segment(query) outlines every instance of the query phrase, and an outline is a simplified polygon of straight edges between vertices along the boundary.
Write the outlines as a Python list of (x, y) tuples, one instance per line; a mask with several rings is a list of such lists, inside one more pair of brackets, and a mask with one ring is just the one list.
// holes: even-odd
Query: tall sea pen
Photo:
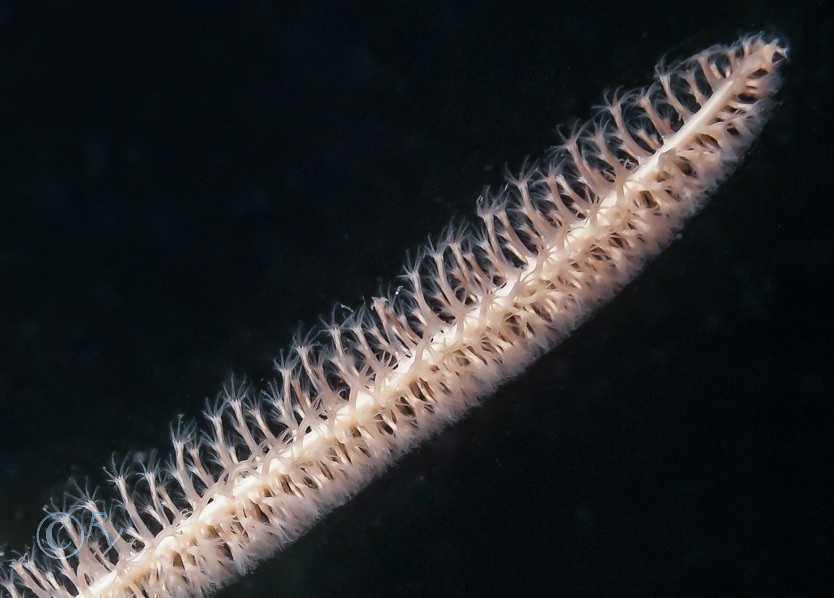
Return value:
[[(114, 466), (111, 475), (125, 517), (118, 518), (90, 494), (46, 521), (46, 559), (30, 553), (13, 562), (2, 584), (8, 596), (188, 596), (208, 593), (249, 570), (255, 563), (291, 543), (325, 513), (344, 502), (405, 451), (452, 420), (562, 339), (636, 275), (642, 265), (666, 246), (717, 185), (732, 171), (763, 125), (779, 82), (778, 66), (787, 53), (781, 40), (754, 33), (731, 45), (712, 47), (681, 63), (659, 68), (654, 82), (647, 88), (619, 93), (591, 121), (573, 130), (560, 146), (478, 201), (479, 226), (451, 228), (424, 249), (406, 269), (402, 282), (342, 319), (335, 318), (299, 339), (277, 362), (278, 377), (258, 393), (250, 385), (229, 382), (219, 403), (207, 410), (205, 431), (190, 424), (175, 427), (171, 459), (134, 473)], [(57, 534), (70, 542), (55, 545)]]

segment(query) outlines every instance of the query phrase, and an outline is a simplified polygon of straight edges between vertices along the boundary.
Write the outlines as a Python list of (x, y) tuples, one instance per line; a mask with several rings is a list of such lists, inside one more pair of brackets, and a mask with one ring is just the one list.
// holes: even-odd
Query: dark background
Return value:
[(556, 126), (587, 118), (606, 90), (645, 85), (660, 57), (679, 58), (761, 28), (789, 37), (792, 51), (779, 107), (745, 162), (671, 248), (575, 335), (457, 424), (417, 449), (285, 552), (221, 595), (228, 596), (459, 596), (814, 595), (832, 587), (832, 373), (831, 369), (832, 163), (831, 120), (834, 23), (824, 2), (593, 3), (589, 2), (492, 3), (394, 2), (373, 7), (354, 2), (267, 3), (186, 2), (158, 8), (137, 2), (66, 2), (0, 3), (0, 549), (10, 557), (30, 543), (49, 497), (61, 497), (68, 479), (97, 486), (112, 454), (167, 452), (169, 424), (181, 415), (194, 419), (233, 372), (261, 383), (290, 338), (340, 302), (352, 307), (395, 278), (406, 255), (450, 221), (470, 219), (478, 192), (558, 140)]

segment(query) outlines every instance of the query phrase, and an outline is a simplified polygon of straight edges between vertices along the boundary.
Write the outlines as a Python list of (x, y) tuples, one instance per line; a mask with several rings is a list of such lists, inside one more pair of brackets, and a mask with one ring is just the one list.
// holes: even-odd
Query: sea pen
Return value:
[[(542, 161), (526, 169), (502, 189), (479, 198), (480, 227), (450, 229), (423, 250), (406, 270), (404, 284), (388, 295), (374, 298), (343, 321), (334, 321), (311, 332), (278, 361), (276, 379), (260, 394), (230, 382), (218, 406), (207, 411), (209, 433), (199, 434), (194, 426), (178, 426), (173, 435), (173, 454), (166, 466), (151, 466), (139, 472), (139, 483), (128, 483), (129, 474), (114, 468), (111, 478), (120, 496), (121, 517), (85, 495), (70, 509), (45, 520), (50, 535), (37, 535), (47, 557), (28, 554), (10, 564), (10, 574), (0, 581), (6, 595), (48, 597), (201, 596), (225, 584), (300, 536), (322, 515), (348, 499), (407, 449), (460, 415), (498, 385), (518, 373), (539, 354), (555, 345), (633, 278), (645, 261), (658, 253), (734, 167), (762, 127), (779, 84), (778, 66), (787, 53), (780, 40), (754, 33), (729, 46), (714, 46), (679, 64), (659, 69), (650, 87), (618, 94), (591, 121), (576, 129)], [(59, 536), (70, 541), (56, 545)]]

